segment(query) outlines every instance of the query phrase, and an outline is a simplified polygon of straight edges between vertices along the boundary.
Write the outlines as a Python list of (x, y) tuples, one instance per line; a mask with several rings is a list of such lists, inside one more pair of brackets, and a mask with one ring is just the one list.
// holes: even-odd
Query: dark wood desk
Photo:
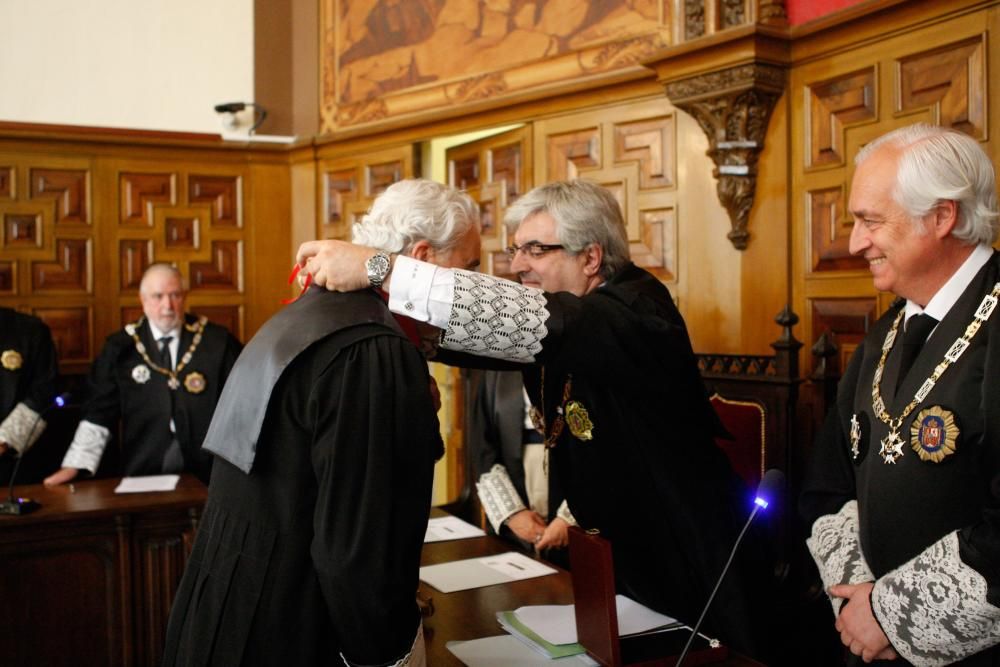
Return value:
[(0, 595), (6, 619), (0, 626), (0, 663), (14, 665), (154, 665), (159, 663), (168, 613), (207, 494), (206, 488), (196, 478), (185, 475), (174, 492), (114, 495), (119, 479), (81, 481), (52, 489), (39, 485), (16, 487), (16, 496), (36, 498), (43, 507), (24, 516), (0, 516)]
[[(557, 567), (557, 574), (510, 583), (451, 593), (442, 593), (421, 581), (419, 589), (422, 597), (433, 599), (434, 615), (424, 618), (424, 630), (428, 656), (428, 664), (434, 667), (463, 665), (445, 646), (452, 640), (466, 640), (505, 634), (495, 618), (496, 612), (516, 609), (524, 605), (571, 604), (574, 600), (570, 573)], [(510, 544), (492, 536), (477, 538), (424, 544), (421, 564), (426, 565), (485, 556), (514, 550)], [(740, 667), (762, 667), (760, 663), (732, 654), (728, 660), (713, 665)], [(440, 511), (434, 510), (431, 516), (443, 516)]]

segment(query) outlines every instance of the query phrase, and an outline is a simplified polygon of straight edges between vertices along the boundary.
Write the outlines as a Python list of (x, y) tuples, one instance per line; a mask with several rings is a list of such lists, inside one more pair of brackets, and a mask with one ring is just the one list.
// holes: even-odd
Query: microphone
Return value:
[(751, 523), (760, 510), (765, 509), (782, 493), (785, 483), (785, 476), (779, 469), (769, 469), (764, 474), (758, 486), (753, 509), (737, 538), (733, 546), (726, 563), (695, 625), (687, 642), (674, 667), (680, 667), (684, 659), (688, 653), (711, 604), (734, 558), (740, 544)]
[[(0, 502), (0, 515), (23, 515), (31, 512), (41, 507), (40, 503), (29, 498), (15, 498), (13, 492), (17, 473), (26, 451), (17, 457), (10, 477), (7, 500)], [(61, 408), (66, 404), (70, 396), (67, 391), (55, 397), (52, 402), (38, 413), (29, 431), (25, 442), (30, 444), (42, 416), (55, 408)]]

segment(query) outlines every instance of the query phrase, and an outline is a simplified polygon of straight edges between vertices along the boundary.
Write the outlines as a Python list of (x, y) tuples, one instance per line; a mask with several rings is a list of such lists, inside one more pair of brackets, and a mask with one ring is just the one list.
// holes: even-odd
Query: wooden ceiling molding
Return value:
[(695, 119), (709, 140), (708, 154), (716, 165), (713, 174), (717, 180), (717, 193), (730, 218), (731, 228), (727, 236), (736, 249), (745, 250), (751, 236), (748, 225), (756, 187), (757, 165), (773, 108), (785, 90), (789, 53), (787, 33), (761, 24), (722, 31), (693, 43), (667, 49), (645, 64), (656, 71), (670, 101)]

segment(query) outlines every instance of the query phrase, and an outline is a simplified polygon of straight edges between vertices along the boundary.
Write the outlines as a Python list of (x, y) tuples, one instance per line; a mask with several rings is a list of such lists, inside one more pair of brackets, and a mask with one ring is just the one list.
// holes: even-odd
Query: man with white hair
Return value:
[[(569, 513), (582, 528), (598, 531), (612, 543), (618, 592), (693, 625), (712, 590), (749, 509), (749, 496), (712, 438), (721, 428), (702, 383), (683, 319), (662, 282), (632, 263), (620, 206), (608, 189), (583, 180), (547, 183), (523, 195), (507, 209), (505, 220), (513, 234), (511, 271), (519, 275), (521, 284), (482, 274), (435, 267), (398, 257), (389, 279), (389, 307), (443, 328), (441, 360), (451, 363), (476, 363), (446, 356), (455, 351), (519, 362), (549, 459), (549, 467), (567, 500)], [(751, 543), (723, 581), (706, 621), (707, 631), (741, 652), (756, 655), (766, 642), (758, 627), (772, 620), (762, 611), (771, 601), (755, 587), (766, 588), (767, 573), (755, 568)], [(298, 257), (318, 282), (332, 289), (357, 289), (366, 283), (361, 267), (374, 250), (331, 241), (315, 241), (301, 246)], [(497, 465), (477, 481), (489, 491), (484, 507), (494, 525), (504, 520), (511, 529), (529, 512), (516, 500), (507, 471)], [(558, 518), (546, 524), (535, 522), (533, 543), (540, 549), (566, 545), (569, 520)]]
[(818, 443), (799, 508), (812, 528), (808, 546), (832, 597), (841, 642), (864, 661), (902, 659), (916, 665), (1000, 665), (1000, 382), (1000, 315), (995, 312), (1000, 290), (1000, 257), (990, 246), (997, 240), (998, 220), (995, 174), (990, 160), (977, 141), (953, 130), (919, 124), (892, 131), (864, 147), (857, 156), (849, 204), (854, 221), (849, 250), (867, 260), (876, 288), (900, 297), (874, 325), (853, 355)]
[(191, 471), (207, 484), (212, 459), (200, 449), (223, 385), (242, 345), (225, 329), (199, 316), (185, 314), (186, 293), (180, 272), (172, 265), (155, 262), (142, 275), (139, 292), (144, 316), (109, 336), (91, 370), (82, 418), (60, 469), (45, 479), (45, 484), (51, 486), (69, 482), (82, 473), (95, 475), (108, 445), (115, 440), (121, 423), (120, 468), (123, 475), (148, 475)]
[[(236, 363), (203, 447), (217, 456), (206, 508), (193, 551), (175, 600), (168, 625), (164, 665), (331, 664), (340, 658), (347, 665), (425, 665), (421, 618), (415, 602), (420, 556), (430, 508), (434, 461), (443, 453), (431, 384), (418, 330), (392, 317), (378, 288), (344, 295), (313, 288), (269, 320), (252, 339)], [(469, 197), (437, 183), (420, 179), (397, 182), (380, 195), (353, 231), (355, 239), (380, 249), (366, 266), (372, 287), (379, 287), (388, 270), (390, 253), (401, 253), (443, 266), (475, 268), (480, 254), (478, 208)]]

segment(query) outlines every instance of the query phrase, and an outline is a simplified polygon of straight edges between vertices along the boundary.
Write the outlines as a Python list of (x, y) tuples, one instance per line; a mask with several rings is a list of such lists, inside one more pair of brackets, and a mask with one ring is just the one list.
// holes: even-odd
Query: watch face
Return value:
[(367, 260), (366, 267), (369, 280), (376, 287), (380, 286), (382, 282), (388, 273), (389, 269), (389, 257), (383, 253), (379, 253)]

